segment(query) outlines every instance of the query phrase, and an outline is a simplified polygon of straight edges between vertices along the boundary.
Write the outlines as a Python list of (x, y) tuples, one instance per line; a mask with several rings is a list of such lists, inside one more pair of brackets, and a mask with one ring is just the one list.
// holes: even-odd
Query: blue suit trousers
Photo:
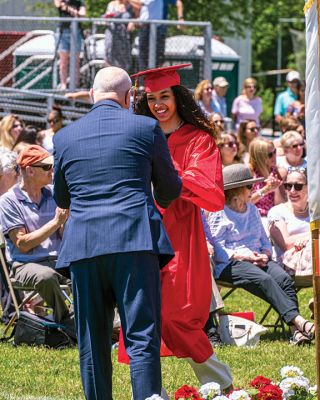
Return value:
[(83, 260), (72, 262), (70, 266), (73, 291), (78, 342), (80, 357), (80, 367), (81, 377), (86, 399), (91, 400), (112, 400), (112, 380), (111, 339), (115, 306), (117, 303), (121, 320), (125, 345), (130, 361), (130, 367), (133, 395), (134, 400), (144, 400), (154, 394), (160, 394), (161, 388), (160, 345), (161, 341), (160, 322), (160, 278), (158, 257), (150, 252), (130, 252), (105, 255)]

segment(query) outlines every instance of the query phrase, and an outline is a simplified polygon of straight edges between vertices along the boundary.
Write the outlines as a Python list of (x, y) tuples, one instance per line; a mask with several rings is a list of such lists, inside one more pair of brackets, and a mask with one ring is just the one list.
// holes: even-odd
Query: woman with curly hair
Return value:
[(16, 141), (24, 128), (24, 124), (22, 120), (18, 116), (13, 114), (9, 114), (4, 117), (0, 122), (0, 147), (5, 149), (11, 151)]
[(205, 117), (189, 90), (181, 85), (177, 69), (187, 65), (154, 69), (137, 74), (144, 76), (145, 92), (136, 107), (136, 113), (157, 119), (168, 141), (168, 147), (176, 169), (182, 179), (183, 185), (181, 196), (165, 210), (161, 210), (163, 221), (175, 253), (175, 257), (161, 271), (162, 303), (162, 336), (166, 345), (175, 356), (187, 359), (202, 384), (212, 381), (218, 382), (224, 390), (232, 384), (229, 368), (215, 357), (209, 340), (203, 329), (208, 319), (212, 292), (212, 279), (208, 254), (200, 210), (217, 211), (222, 209), (224, 205), (222, 174), (220, 155), (214, 139), (216, 135), (214, 124)]

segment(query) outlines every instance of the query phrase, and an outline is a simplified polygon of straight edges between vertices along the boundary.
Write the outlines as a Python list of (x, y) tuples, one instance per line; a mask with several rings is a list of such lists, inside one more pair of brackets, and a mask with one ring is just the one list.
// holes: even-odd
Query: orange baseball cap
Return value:
[(53, 163), (53, 156), (51, 156), (49, 152), (40, 146), (36, 145), (31, 145), (26, 148), (22, 150), (18, 157), (17, 161), (18, 165), (22, 168), (26, 168), (28, 166), (35, 165), (33, 164), (39, 163), (45, 165), (52, 165)]
[(136, 78), (136, 87), (138, 86), (137, 82), (139, 77), (144, 77), (144, 82), (145, 92), (149, 93), (152, 92), (156, 92), (173, 86), (180, 85), (180, 76), (177, 72), (178, 69), (181, 69), (193, 65), (190, 63), (183, 64), (175, 65), (167, 67), (156, 68), (139, 72), (131, 76), (132, 78)]

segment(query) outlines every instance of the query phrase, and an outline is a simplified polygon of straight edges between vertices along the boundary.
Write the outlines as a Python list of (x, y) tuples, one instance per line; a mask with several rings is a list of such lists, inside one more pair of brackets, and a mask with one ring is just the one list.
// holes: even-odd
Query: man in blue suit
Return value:
[(92, 110), (84, 117), (59, 131), (54, 137), (55, 179), (55, 199), (59, 207), (70, 210), (70, 215), (66, 224), (57, 267), (70, 267), (73, 289), (82, 381), (87, 400), (112, 400), (111, 337), (115, 304), (118, 305), (123, 330), (125, 346), (129, 357), (134, 400), (144, 400), (154, 394), (161, 394), (160, 343), (160, 290), (159, 271), (173, 256), (173, 251), (153, 199), (162, 207), (166, 208), (180, 194), (181, 182), (172, 164), (165, 137), (155, 120), (147, 117), (135, 115), (129, 111), (131, 82), (130, 78), (124, 70), (114, 67), (101, 69), (96, 75), (91, 93), (94, 103)]

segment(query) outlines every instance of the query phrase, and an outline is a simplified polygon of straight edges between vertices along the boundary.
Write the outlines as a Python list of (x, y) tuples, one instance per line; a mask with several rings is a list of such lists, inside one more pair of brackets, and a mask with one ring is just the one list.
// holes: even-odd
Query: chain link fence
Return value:
[[(185, 22), (169, 21), (144, 21), (128, 19), (104, 18), (91, 19), (84, 18), (4, 17), (0, 16), (0, 117), (9, 112), (24, 114), (24, 119), (44, 124), (48, 110), (57, 102), (70, 107), (68, 118), (71, 120), (78, 117), (79, 104), (74, 110), (74, 102), (63, 97), (65, 90), (74, 91), (80, 88), (85, 90), (91, 87), (95, 74), (100, 68), (110, 65), (118, 66), (127, 70), (129, 74), (145, 69), (187, 62), (193, 63), (191, 67), (181, 71), (182, 83), (193, 90), (201, 79), (211, 79), (211, 23)], [(82, 103), (80, 107), (81, 111), (86, 112), (86, 106)], [(64, 79), (67, 85), (60, 85)]]
[[(130, 74), (140, 70), (183, 62), (189, 62), (193, 64), (192, 78), (186, 82), (187, 86), (194, 87), (193, 83), (211, 75), (210, 70), (211, 23), (182, 22), (177, 29), (177, 21), (145, 21), (108, 18), (88, 19), (13, 17), (0, 17), (0, 86), (29, 90), (47, 89), (52, 90), (58, 87), (60, 81), (59, 70), (60, 62), (59, 51), (70, 51), (70, 61), (68, 67), (68, 86), (72, 91), (77, 87), (88, 88), (92, 84), (92, 80), (97, 70), (107, 65), (114, 65), (126, 69)], [(80, 66), (76, 65), (78, 52), (80, 56)], [(79, 66), (81, 74), (77, 77)], [(64, 38), (67, 31), (68, 39)]]

